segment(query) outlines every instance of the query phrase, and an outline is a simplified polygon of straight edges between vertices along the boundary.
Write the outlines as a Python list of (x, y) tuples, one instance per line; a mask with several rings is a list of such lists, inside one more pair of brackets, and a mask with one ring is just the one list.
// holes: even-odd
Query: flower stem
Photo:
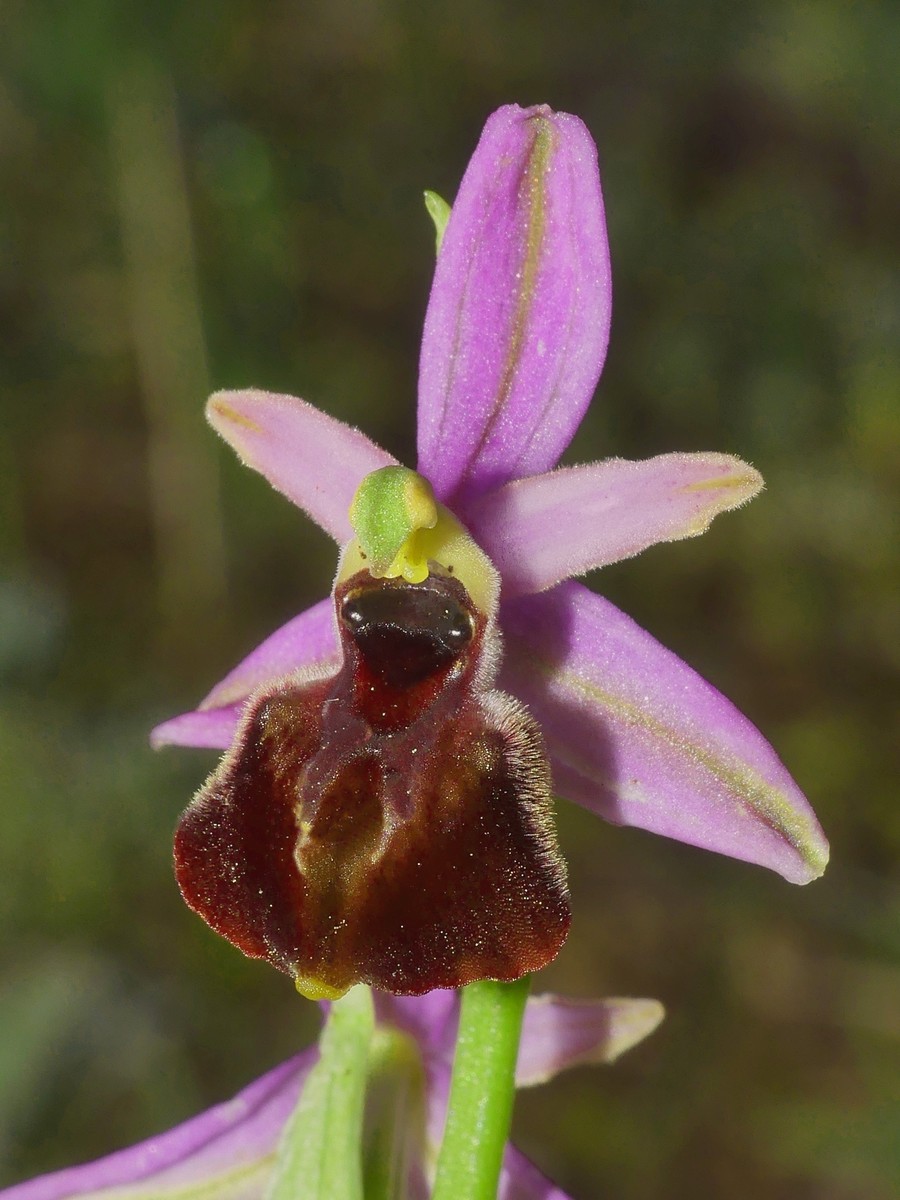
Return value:
[(510, 984), (486, 981), (471, 984), (463, 990), (459, 1027), (444, 1137), (439, 1154), (432, 1200), (495, 1200), (505, 1144), (510, 1129), (515, 1083), (515, 1069), (524, 1010), (530, 983), (529, 976)]
[(284, 1131), (265, 1200), (363, 1200), (361, 1140), (369, 1054), (374, 1028), (374, 1009), (369, 987), (358, 985), (333, 1004), (320, 1040), (320, 1057), (307, 1078), (297, 1106)]
[(425, 1076), (421, 1057), (415, 1039), (396, 1028), (376, 1027), (369, 1055), (365, 1126), (363, 1139), (364, 1187), (365, 1200), (406, 1200), (410, 1193), (411, 1175), (415, 1173), (417, 1186), (424, 1187), (424, 1179), (419, 1183), (421, 1148), (425, 1143)]

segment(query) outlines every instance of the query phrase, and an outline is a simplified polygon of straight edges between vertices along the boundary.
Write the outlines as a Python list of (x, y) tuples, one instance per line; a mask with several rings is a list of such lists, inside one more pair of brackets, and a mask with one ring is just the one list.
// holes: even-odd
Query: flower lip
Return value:
[(433, 572), (422, 584), (373, 577), (363, 568), (335, 589), (345, 659), (337, 673), (281, 681), (254, 694), (233, 746), (182, 817), (176, 835), (176, 874), (187, 904), (242, 951), (289, 973), (306, 996), (336, 995), (360, 981), (403, 996), (485, 979), (514, 980), (554, 959), (567, 936), (571, 915), (552, 819), (549, 770), (537, 726), (516, 703), (493, 688), (497, 662), (495, 623), (472, 604), (460, 579)]

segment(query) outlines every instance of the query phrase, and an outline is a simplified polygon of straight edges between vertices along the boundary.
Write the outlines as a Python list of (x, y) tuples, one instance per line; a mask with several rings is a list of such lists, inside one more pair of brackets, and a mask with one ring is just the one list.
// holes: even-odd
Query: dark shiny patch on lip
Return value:
[(345, 597), (340, 606), (340, 618), (370, 670), (390, 686), (397, 687), (416, 683), (446, 666), (463, 653), (474, 636), (474, 618), (459, 593), (462, 589), (454, 580), (430, 579), (423, 584), (413, 585), (383, 581), (379, 586), (357, 587)]

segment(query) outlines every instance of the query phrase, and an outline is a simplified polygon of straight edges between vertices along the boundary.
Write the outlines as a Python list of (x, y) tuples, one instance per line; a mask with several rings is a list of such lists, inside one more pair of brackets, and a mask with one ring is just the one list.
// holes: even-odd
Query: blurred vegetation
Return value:
[(814, 802), (834, 846), (825, 879), (801, 891), (762, 871), (560, 809), (578, 917), (568, 947), (540, 985), (580, 993), (660, 996), (671, 1013), (661, 1032), (611, 1070), (580, 1071), (523, 1098), (517, 1113), (519, 1143), (574, 1195), (632, 1200), (883, 1200), (900, 1192), (900, 808), (896, 801), (898, 625), (898, 156), (900, 7), (811, 0), (645, 5), (487, 0), (312, 0), (5, 2), (0, 57), (0, 555), (0, 923), (0, 1151), (4, 1182), (108, 1151), (170, 1125), (235, 1090), (313, 1035), (314, 1016), (279, 975), (244, 960), (183, 908), (170, 875), (170, 830), (214, 756), (147, 749), (147, 728), (193, 703), (256, 641), (328, 588), (335, 554), (327, 539), (213, 439), (200, 415), (207, 388), (253, 384), (302, 394), (411, 461), (417, 346), (432, 266), (433, 236), (421, 204), (425, 186), (451, 197), (487, 113), (504, 101), (545, 102), (582, 115), (600, 147), (617, 286), (612, 344), (605, 375), (570, 459), (706, 448), (741, 453), (765, 473), (767, 494), (696, 541), (658, 548), (591, 580), (729, 694), (764, 728)]

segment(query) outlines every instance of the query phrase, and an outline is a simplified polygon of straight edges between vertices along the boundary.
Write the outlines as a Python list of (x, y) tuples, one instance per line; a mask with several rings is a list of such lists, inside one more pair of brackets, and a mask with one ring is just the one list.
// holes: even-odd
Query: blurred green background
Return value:
[(302, 394), (412, 462), (417, 347), (434, 255), (421, 189), (452, 195), (488, 111), (509, 100), (550, 103), (583, 116), (600, 146), (616, 287), (612, 343), (603, 382), (568, 460), (707, 448), (738, 453), (761, 468), (769, 490), (746, 510), (720, 519), (703, 539), (657, 548), (590, 580), (736, 700), (766, 731), (816, 806), (834, 848), (825, 879), (801, 891), (762, 870), (602, 823), (560, 805), (577, 919), (569, 945), (538, 986), (584, 994), (656, 995), (671, 1014), (654, 1038), (610, 1069), (576, 1072), (521, 1099), (516, 1118), (518, 1143), (580, 1199), (889, 1200), (900, 1192), (900, 815), (896, 792), (898, 625), (898, 155), (900, 6), (835, 0), (670, 3), (324, 0), (309, 3), (4, 0), (0, 68), (0, 777), (3, 833), (0, 839), (0, 1156), (3, 1182), (108, 1151), (160, 1129), (229, 1094), (313, 1036), (313, 1015), (282, 976), (244, 960), (182, 907), (170, 873), (170, 835), (178, 814), (215, 759), (205, 752), (148, 750), (148, 727), (195, 702), (249, 647), (328, 588), (335, 554), (327, 539), (220, 445), (201, 419), (207, 389), (251, 384)]

